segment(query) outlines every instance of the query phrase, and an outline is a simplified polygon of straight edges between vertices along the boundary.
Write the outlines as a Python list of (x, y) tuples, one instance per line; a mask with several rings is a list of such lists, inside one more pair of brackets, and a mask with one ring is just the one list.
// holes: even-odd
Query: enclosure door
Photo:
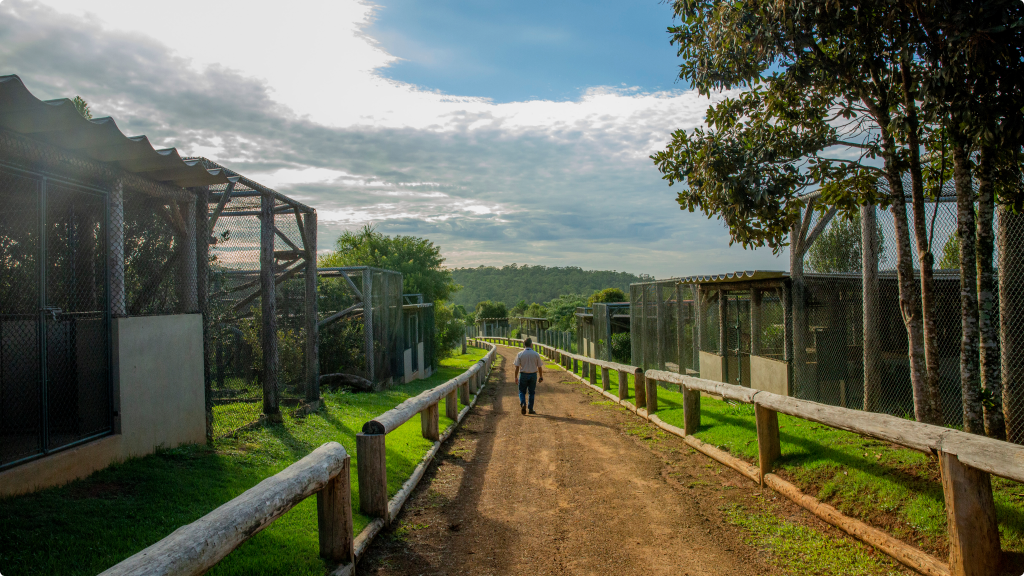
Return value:
[(109, 433), (112, 429), (109, 325), (106, 264), (106, 198), (102, 194), (61, 182), (0, 168), (0, 469), (63, 448)]

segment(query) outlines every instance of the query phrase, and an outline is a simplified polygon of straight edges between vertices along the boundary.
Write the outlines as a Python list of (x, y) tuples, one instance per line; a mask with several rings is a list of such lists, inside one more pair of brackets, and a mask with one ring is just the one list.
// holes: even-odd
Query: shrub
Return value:
[(620, 363), (627, 364), (631, 363), (631, 340), (630, 333), (626, 332), (613, 334), (611, 340), (611, 351), (613, 360)]

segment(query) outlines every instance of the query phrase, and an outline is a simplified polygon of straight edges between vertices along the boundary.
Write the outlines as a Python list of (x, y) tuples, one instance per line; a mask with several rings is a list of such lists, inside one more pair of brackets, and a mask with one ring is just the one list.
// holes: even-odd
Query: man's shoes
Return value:
[(527, 413), (527, 409), (525, 404), (521, 404), (521, 414), (525, 415)]
[(533, 415), (537, 414), (535, 410), (531, 409), (527, 412), (530, 414), (534, 414)]

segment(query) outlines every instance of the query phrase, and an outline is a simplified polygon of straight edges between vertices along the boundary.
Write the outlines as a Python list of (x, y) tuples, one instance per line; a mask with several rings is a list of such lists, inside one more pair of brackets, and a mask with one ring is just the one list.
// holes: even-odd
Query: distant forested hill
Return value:
[(629, 284), (642, 281), (641, 277), (630, 273), (609, 271), (590, 271), (575, 267), (554, 267), (519, 265), (512, 264), (499, 268), (494, 267), (460, 268), (453, 269), (453, 280), (464, 288), (454, 294), (453, 301), (471, 311), (479, 301), (489, 300), (505, 303), (510, 309), (520, 301), (544, 303), (564, 294), (580, 294), (589, 295), (597, 290), (614, 287), (622, 289), (628, 293)]

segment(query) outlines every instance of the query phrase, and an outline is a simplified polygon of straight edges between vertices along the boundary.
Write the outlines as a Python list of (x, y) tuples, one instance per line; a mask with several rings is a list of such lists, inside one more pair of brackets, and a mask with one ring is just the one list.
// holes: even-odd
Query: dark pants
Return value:
[(534, 405), (534, 401), (537, 383), (537, 373), (520, 373), (518, 385), (520, 402), (521, 405), (527, 402), (526, 397), (527, 391), (529, 395), (528, 409), (532, 410)]

